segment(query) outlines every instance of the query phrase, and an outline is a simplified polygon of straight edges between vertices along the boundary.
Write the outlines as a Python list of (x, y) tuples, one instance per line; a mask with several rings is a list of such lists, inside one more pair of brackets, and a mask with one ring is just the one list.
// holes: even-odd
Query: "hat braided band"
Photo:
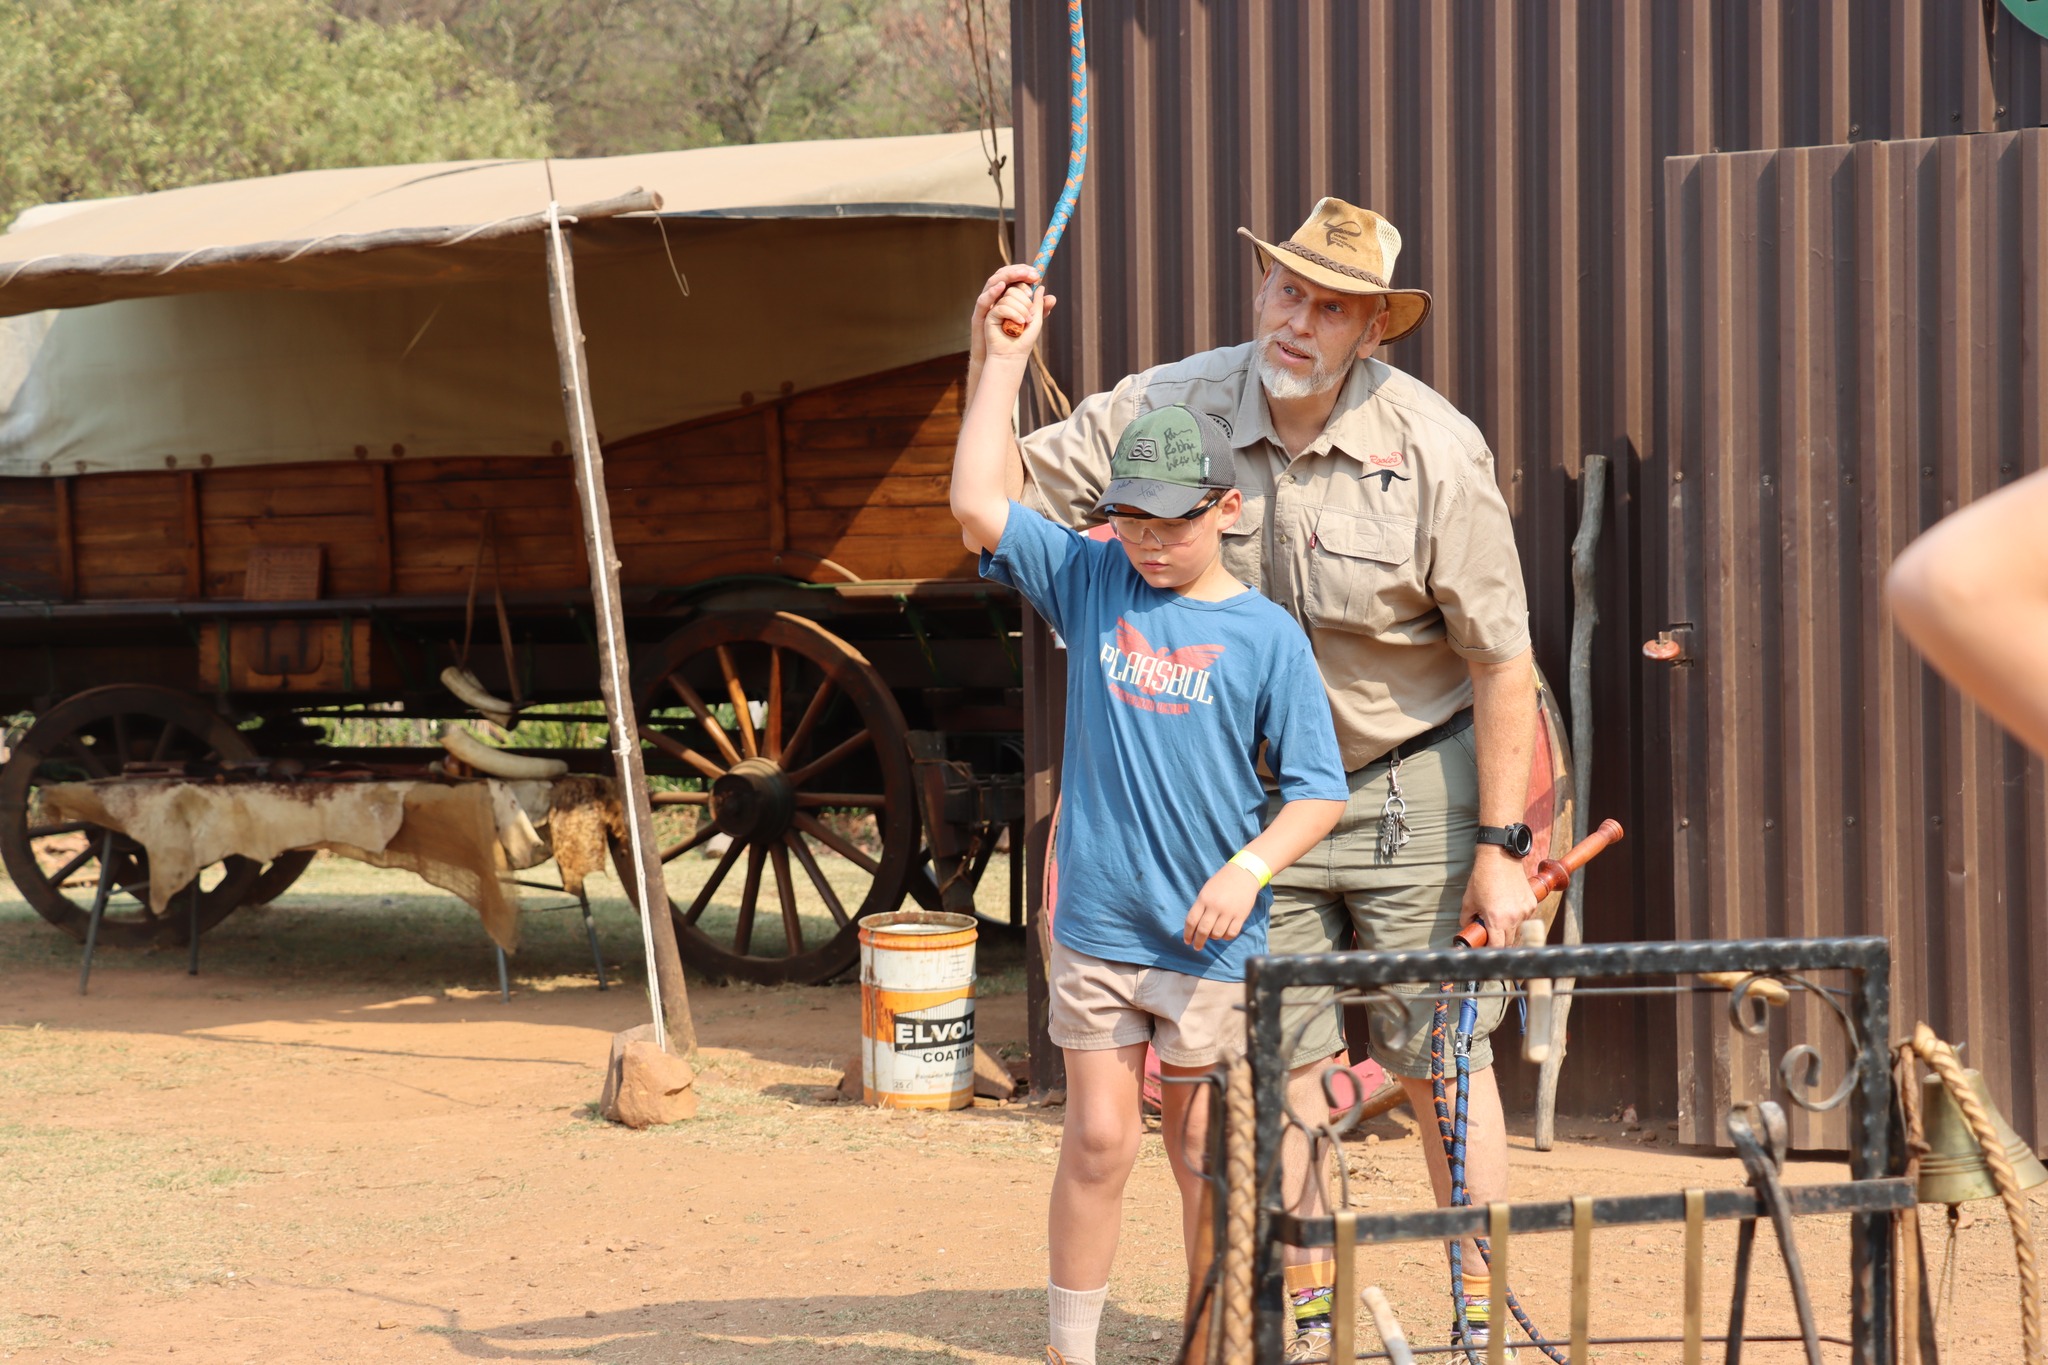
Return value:
[(1383, 290), (1393, 288), (1383, 277), (1365, 270), (1338, 262), (1314, 250), (1290, 241), (1275, 243), (1276, 249), (1289, 252), (1325, 268), (1347, 276), (1361, 280)]

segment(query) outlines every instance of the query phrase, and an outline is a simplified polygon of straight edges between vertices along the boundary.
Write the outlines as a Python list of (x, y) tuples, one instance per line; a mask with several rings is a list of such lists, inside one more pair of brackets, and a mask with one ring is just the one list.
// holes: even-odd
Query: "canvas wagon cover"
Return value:
[(966, 302), (996, 260), (997, 189), (977, 134), (708, 149), (584, 160), (478, 162), (318, 171), (29, 210), (0, 241), (0, 476), (379, 458), (553, 454), (565, 440), (539, 235), (551, 190), (565, 211), (641, 189), (660, 195), (662, 210), (584, 222), (575, 227), (578, 285), (601, 432), (608, 440), (964, 349)]

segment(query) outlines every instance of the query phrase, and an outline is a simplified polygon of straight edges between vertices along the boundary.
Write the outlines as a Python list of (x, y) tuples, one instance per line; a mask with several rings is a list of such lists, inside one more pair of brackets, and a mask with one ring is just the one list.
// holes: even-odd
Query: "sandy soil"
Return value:
[[(608, 1363), (1037, 1360), (1042, 1346), (1043, 1215), (1061, 1112), (1012, 1104), (949, 1114), (889, 1113), (836, 1102), (839, 1060), (857, 1043), (858, 988), (696, 989), (703, 1116), (689, 1124), (634, 1134), (592, 1117), (610, 1033), (645, 1018), (645, 997), (629, 982), (603, 994), (568, 923), (531, 937), (509, 1006), (496, 999), (489, 954), (467, 913), (404, 882), (315, 871), (306, 892), (210, 934), (203, 975), (187, 977), (181, 954), (103, 954), (87, 998), (76, 994), (76, 948), (19, 907), (0, 906), (0, 1265), (0, 1358), (25, 1361), (434, 1362), (584, 1359)], [(1183, 1287), (1169, 1173), (1154, 1138), (1134, 1175), (1102, 1345), (1104, 1364), (1170, 1359)], [(1550, 1154), (1515, 1139), (1520, 1197), (1740, 1184), (1739, 1166), (1715, 1152), (1673, 1149), (1668, 1131), (1578, 1120)], [(1680, 1330), (1681, 1234), (1676, 1227), (1602, 1233), (1596, 1241), (1594, 1331), (1664, 1334)], [(1961, 1233), (1953, 1359), (2018, 1360), (2010, 1242), (1995, 1205), (1978, 1205)], [(1399, 1115), (1347, 1148), (1354, 1198), (1376, 1207), (1416, 1207), (1426, 1196), (1418, 1136)], [(1441, 1258), (1416, 1245), (1365, 1253), (1364, 1273), (1387, 1288), (1417, 1342), (1439, 1340), (1446, 1315)], [(1523, 1299), (1542, 1324), (1566, 1324), (1568, 1245), (1562, 1238), (1519, 1239), (1513, 1253)], [(1799, 1229), (1825, 1332), (1846, 1328), (1847, 1243), (1842, 1221), (1814, 1219)], [(978, 1029), (985, 1043), (1015, 1045), (1025, 1030), (1015, 951), (993, 948)], [(1792, 1318), (1766, 1231), (1751, 1322), (1786, 1331)], [(1732, 1225), (1709, 1227), (1708, 1319), (1725, 1314)], [(612, 901), (600, 910), (612, 961), (636, 960), (631, 916)], [(1604, 1351), (1602, 1360), (1679, 1359), (1676, 1346)], [(1792, 1180), (1839, 1179), (1840, 1166), (1801, 1161)], [(1745, 1361), (1797, 1360), (1796, 1347), (1754, 1346)]]

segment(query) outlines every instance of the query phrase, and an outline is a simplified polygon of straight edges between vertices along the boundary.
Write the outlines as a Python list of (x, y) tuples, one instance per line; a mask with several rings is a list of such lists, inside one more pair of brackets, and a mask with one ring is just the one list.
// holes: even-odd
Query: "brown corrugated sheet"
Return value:
[[(1832, 0), (1783, 5), (1701, 0), (1451, 4), (1340, 0), (1095, 0), (1087, 6), (1093, 117), (1088, 187), (1051, 274), (1061, 307), (1048, 345), (1052, 371), (1071, 394), (1093, 392), (1137, 368), (1244, 338), (1254, 267), (1234, 228), (1286, 233), (1325, 192), (1382, 209), (1406, 236), (1398, 280), (1431, 289), (1436, 309), (1420, 333), (1383, 353), (1457, 402), (1491, 438), (1531, 591), (1539, 662), (1562, 685), (1570, 630), (1569, 546), (1577, 524), (1577, 472), (1585, 452), (1610, 456), (1614, 479), (1601, 550), (1593, 815), (1623, 819), (1630, 838), (1591, 869), (1587, 909), (1593, 939), (1667, 938), (1675, 934), (1672, 679), (1641, 661), (1639, 644), (1675, 619), (1663, 602), (1671, 550), (1662, 509), (1668, 412), (1662, 162), (1667, 156), (1999, 131), (2039, 125), (2048, 114), (2048, 46), (1992, 4)], [(1067, 148), (1065, 5), (1012, 1), (1020, 255), (1028, 258), (1063, 178)], [(1664, 1114), (1677, 1110), (1677, 1038), (1670, 1008), (1593, 1008), (1576, 1008), (1561, 1100), (1566, 1110), (1607, 1112), (1626, 1100)], [(1918, 886), (1859, 888), (1861, 906), (1926, 895)], [(1996, 849), (2016, 869), (2040, 857)], [(1507, 1067), (1511, 1095), (1527, 1082)]]
[[(2048, 787), (2040, 761), (1934, 678), (1894, 628), (1879, 595), (1884, 569), (1918, 532), (1957, 506), (2043, 466), (2048, 425), (2048, 129), (2018, 133), (1673, 159), (1666, 166), (1672, 465), (1666, 496), (1672, 540), (1685, 548), (1665, 566), (1689, 661), (1672, 670), (1681, 756), (1676, 908), (1680, 933), (1699, 938), (1881, 932), (1893, 941), (1896, 1025), (1924, 1018), (1984, 1070), (2022, 1133), (2048, 1135), (2048, 1091), (2037, 1079), (2048, 1032)], [(1765, 1094), (1758, 1049), (1731, 1056), (1725, 1020), (1703, 1008), (1679, 1014), (1681, 1137), (1704, 1142), (1727, 1102)], [(1775, 1042), (1797, 1041), (1811, 1025), (1830, 1077), (1840, 1075), (1840, 1035), (1815, 1014)], [(1793, 1115), (1801, 1146), (1846, 1146), (1841, 1120)]]

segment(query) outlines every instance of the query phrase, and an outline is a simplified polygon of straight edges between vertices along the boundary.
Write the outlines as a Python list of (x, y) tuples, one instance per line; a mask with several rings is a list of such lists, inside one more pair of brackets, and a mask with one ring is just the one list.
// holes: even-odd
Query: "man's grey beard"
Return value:
[(1349, 369), (1348, 363), (1341, 367), (1332, 367), (1319, 350), (1314, 353), (1315, 359), (1312, 371), (1304, 377), (1278, 367), (1271, 357), (1270, 345), (1281, 337), (1281, 328), (1258, 339), (1257, 364), (1260, 380), (1269, 397), (1286, 401), (1314, 397), (1341, 383)]

